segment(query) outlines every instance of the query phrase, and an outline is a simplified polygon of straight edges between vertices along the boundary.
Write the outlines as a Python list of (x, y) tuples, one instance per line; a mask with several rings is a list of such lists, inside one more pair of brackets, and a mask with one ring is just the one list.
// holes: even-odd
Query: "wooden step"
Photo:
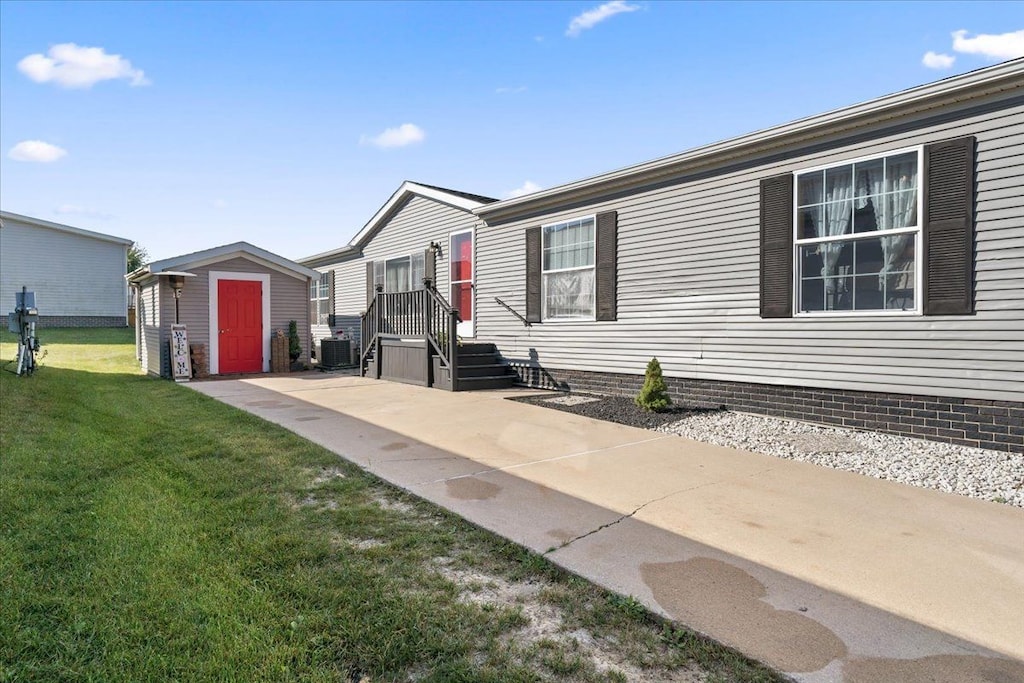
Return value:
[(457, 383), (457, 391), (467, 391), (491, 389), (511, 388), (516, 379), (516, 375), (499, 375), (497, 376), (465, 377), (458, 378)]
[(458, 367), (458, 374), (459, 378), (468, 377), (499, 376), (510, 374), (511, 369), (507, 364), (501, 363), (494, 363), (465, 365), (460, 363)]
[(472, 355), (479, 354), (489, 354), (493, 355), (497, 354), (496, 344), (483, 342), (463, 342), (458, 345), (459, 355), (468, 354)]

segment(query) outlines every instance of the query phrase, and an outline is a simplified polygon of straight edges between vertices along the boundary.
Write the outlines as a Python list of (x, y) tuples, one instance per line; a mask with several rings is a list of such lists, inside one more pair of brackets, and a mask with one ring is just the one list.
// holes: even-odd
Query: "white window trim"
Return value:
[[(416, 287), (416, 283), (412, 283), (412, 260), (415, 255), (421, 252), (413, 251), (408, 252), (398, 253), (390, 256), (367, 258), (370, 263), (384, 262), (384, 281), (382, 284), (386, 285), (386, 265), (388, 261), (400, 259), (409, 259), (410, 281), (411, 292), (422, 287), (422, 283), (419, 283), (420, 287)], [(387, 293), (386, 288), (383, 292)]]
[(210, 351), (208, 360), (211, 375), (219, 375), (219, 325), (218, 284), (220, 280), (260, 281), (262, 285), (262, 294), (261, 298), (263, 335), (262, 342), (263, 372), (270, 372), (271, 318), (271, 302), (270, 274), (262, 273), (249, 273), (218, 271), (209, 271), (209, 347)]
[[(597, 309), (596, 292), (597, 224), (596, 213), (569, 218), (541, 225), (541, 237), (540, 254), (542, 322), (554, 324), (562, 323), (595, 322)], [(593, 223), (594, 263), (590, 266), (579, 266), (570, 268), (550, 269), (544, 269), (545, 236), (547, 228), (574, 222), (587, 220), (589, 218)], [(584, 270), (591, 270), (595, 272), (594, 307), (594, 316), (567, 316), (552, 318), (547, 316), (546, 275), (550, 274)]]
[[(793, 174), (792, 211), (793, 244), (791, 249), (792, 267), (792, 299), (793, 317), (806, 318), (897, 317), (919, 317), (923, 315), (923, 209), (924, 186), (923, 145), (917, 145), (812, 167), (795, 170)], [(798, 238), (799, 205), (798, 196), (798, 176), (806, 174), (912, 152), (917, 154), (918, 173), (917, 194), (917, 209), (918, 223), (917, 227), (868, 232), (819, 238)], [(800, 263), (799, 254), (801, 245), (865, 239), (875, 236), (884, 236), (915, 233), (915, 308), (907, 310), (886, 309), (870, 310), (859, 310), (800, 311)]]
[[(311, 309), (314, 301), (328, 301), (328, 315), (331, 315), (333, 312), (331, 304), (330, 287), (330, 281), (328, 277), (327, 291), (325, 296), (319, 296), (322, 278), (326, 275), (330, 276), (331, 271), (323, 271), (315, 281), (318, 295), (315, 299), (310, 291), (309, 301)], [(327, 327), (328, 323), (319, 324), (319, 320), (311, 320), (311, 327)], [(310, 288), (312, 291), (313, 282), (311, 279)], [(312, 311), (309, 313), (312, 315)]]
[[(477, 267), (477, 244), (475, 234), (475, 228), (471, 228), (454, 231), (449, 233), (448, 238), (448, 282), (447, 286), (449, 299), (451, 296), (451, 290), (453, 283), (451, 270), (452, 258), (452, 238), (458, 235), (469, 233), (471, 237), (472, 252), (471, 256), (470, 277), (469, 281), (473, 290), (472, 299), (473, 304), (472, 308), (469, 334), (461, 334), (462, 337), (470, 339), (475, 338), (476, 319), (477, 311), (476, 281)], [(457, 282), (466, 282), (464, 279)], [(435, 281), (434, 286), (438, 284)]]

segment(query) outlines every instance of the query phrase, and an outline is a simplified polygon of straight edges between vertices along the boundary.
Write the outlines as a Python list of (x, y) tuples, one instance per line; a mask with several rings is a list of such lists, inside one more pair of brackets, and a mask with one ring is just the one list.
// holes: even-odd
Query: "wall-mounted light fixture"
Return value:
[(443, 258), (442, 248), (440, 243), (432, 241), (429, 247), (434, 256), (439, 258)]

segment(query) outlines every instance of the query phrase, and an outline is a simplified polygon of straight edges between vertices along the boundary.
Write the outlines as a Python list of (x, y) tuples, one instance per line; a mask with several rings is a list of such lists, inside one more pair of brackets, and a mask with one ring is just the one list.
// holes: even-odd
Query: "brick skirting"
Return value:
[(83, 327), (127, 327), (127, 320), (126, 316), (52, 316), (40, 315), (38, 319), (37, 323), (40, 328), (60, 328)]
[[(1003, 451), (1024, 452), (1024, 402), (1001, 401), (788, 386), (664, 377), (673, 401), (685, 404), (724, 406), (728, 409), (906, 436)], [(587, 391), (613, 395), (636, 396), (644, 380), (643, 375), (573, 371), (532, 367), (513, 363), (522, 383), (534, 387)]]

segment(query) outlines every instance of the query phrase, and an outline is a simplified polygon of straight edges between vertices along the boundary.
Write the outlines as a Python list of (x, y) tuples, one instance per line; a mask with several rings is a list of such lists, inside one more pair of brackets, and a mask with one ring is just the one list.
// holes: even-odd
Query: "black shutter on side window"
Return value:
[(923, 310), (926, 315), (964, 315), (973, 313), (974, 245), (974, 171), (975, 137), (963, 137), (925, 146), (923, 157), (923, 194), (924, 214), (922, 223), (923, 233)]
[(615, 321), (617, 312), (617, 211), (596, 214), (596, 270), (595, 274), (596, 304), (596, 321)]
[(329, 273), (328, 322), (329, 326), (334, 327), (336, 324), (335, 305), (336, 297), (336, 271), (332, 270)]
[(792, 318), (793, 304), (793, 178), (792, 173), (760, 180), (760, 314), (762, 318)]
[(367, 261), (366, 266), (366, 302), (368, 307), (373, 300), (374, 298), (374, 265), (373, 261)]
[(536, 227), (525, 230), (526, 274), (526, 320), (532, 323), (541, 323), (542, 312), (541, 259), (541, 227)]

